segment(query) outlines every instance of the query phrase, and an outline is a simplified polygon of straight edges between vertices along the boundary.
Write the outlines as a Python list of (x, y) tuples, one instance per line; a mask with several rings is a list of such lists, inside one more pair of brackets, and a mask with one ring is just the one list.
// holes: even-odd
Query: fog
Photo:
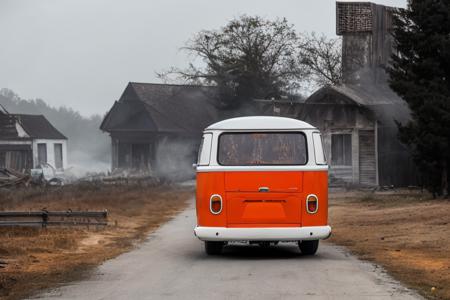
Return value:
[(68, 138), (68, 175), (72, 175), (76, 177), (84, 176), (87, 172), (107, 172), (110, 168), (110, 140), (108, 135), (100, 131), (99, 127), (102, 120), (103, 116), (97, 115), (87, 118), (74, 111), (69, 108), (62, 107), (56, 108), (48, 105), (45, 101), (40, 99), (30, 100), (23, 99), (13, 91), (6, 89), (0, 89), (0, 103), (9, 113), (18, 114), (40, 114), (45, 116), (62, 134)]
[[(197, 32), (204, 29), (219, 29), (231, 19), (243, 14), (260, 16), (266, 18), (287, 18), (297, 32), (318, 32), (330, 37), (335, 37), (335, 0), (309, 1), (287, 0), (276, 1), (266, 0), (257, 1), (157, 0), (152, 1), (138, 0), (123, 1), (91, 0), (1, 0), (0, 5), (0, 34), (2, 38), (0, 50), (0, 88), (11, 89), (14, 93), (4, 93), (2, 101), (12, 113), (44, 114), (54, 126), (69, 138), (69, 172), (76, 176), (82, 176), (88, 172), (103, 172), (110, 169), (111, 154), (109, 135), (100, 131), (99, 126), (104, 115), (121, 95), (128, 82), (161, 82), (155, 74), (173, 67), (186, 68), (190, 58), (179, 48)], [(182, 178), (191, 176), (193, 172), (191, 165), (197, 145), (180, 141), (165, 141), (156, 148), (156, 169), (163, 177)], [(376, 3), (405, 7), (406, 0), (376, 1)], [(243, 106), (238, 115), (255, 115), (254, 108)], [(44, 99), (26, 103), (19, 99)]]
[[(79, 111), (85, 116), (105, 113), (118, 98), (129, 81), (144, 82), (159, 82), (155, 73), (173, 66), (186, 67), (188, 57), (178, 49), (198, 30), (219, 28), (232, 18), (242, 14), (257, 15), (268, 18), (286, 17), (299, 32), (321, 32), (331, 37), (335, 35), (335, 4), (334, 0), (309, 1), (287, 0), (274, 1), (268, 0), (241, 0), (219, 1), (197, 0), (131, 0), (127, 1), (87, 0), (1, 0), (0, 5), (0, 34), (2, 38), (0, 50), (0, 88), (10, 88), (25, 99), (41, 98), (53, 106), (67, 106)], [(406, 0), (384, 0), (376, 3), (405, 7)]]
[(156, 164), (155, 168), (158, 172), (158, 176), (174, 181), (184, 180), (193, 178), (195, 173), (192, 164), (196, 162), (195, 154), (198, 150), (199, 143), (197, 143), (191, 140), (173, 140), (165, 139), (158, 144), (155, 155), (156, 159)]

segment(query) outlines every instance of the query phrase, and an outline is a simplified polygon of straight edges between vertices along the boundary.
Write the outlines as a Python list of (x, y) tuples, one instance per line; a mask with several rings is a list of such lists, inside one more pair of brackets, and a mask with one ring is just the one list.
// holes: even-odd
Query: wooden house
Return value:
[(33, 168), (37, 168), (42, 164), (49, 164), (56, 169), (60, 171), (64, 170), (67, 166), (67, 138), (60, 132), (42, 115), (12, 114), (3, 109), (0, 109), (0, 168), (10, 168), (19, 171), (26, 172)]
[(304, 101), (286, 99), (270, 100), (257, 98), (247, 102), (247, 106), (238, 110), (224, 112), (213, 105), (217, 96), (216, 89), (212, 87), (135, 83), (130, 83), (104, 119), (101, 129), (110, 133), (112, 140), (112, 169), (156, 170), (160, 174), (166, 172), (181, 173), (194, 161), (202, 130), (208, 125), (226, 117), (252, 115), (271, 115), (295, 118), (311, 123), (322, 130), (325, 148), (330, 167), (330, 181), (333, 185), (370, 186), (405, 186), (417, 184), (416, 172), (408, 148), (399, 142), (396, 121), (404, 123), (410, 119), (410, 112), (405, 102), (388, 87), (388, 77), (384, 69), (388, 66), (393, 47), (391, 33), (393, 8), (366, 2), (336, 2), (337, 34), (342, 36), (343, 72), (343, 81), (341, 85), (323, 87)]
[(196, 159), (197, 150), (203, 129), (218, 119), (217, 110), (213, 104), (216, 96), (216, 88), (199, 86), (140, 83), (130, 82), (125, 89), (119, 100), (115, 102), (103, 121), (100, 128), (111, 135), (112, 149), (112, 170), (131, 170), (135, 172), (154, 172), (161, 176), (184, 178), (192, 173), (192, 164)]
[(393, 43), (391, 33), (393, 8), (366, 2), (336, 2), (336, 24), (337, 34), (342, 36), (342, 49), (343, 81), (341, 85), (321, 87), (302, 103), (288, 100), (257, 100), (264, 114), (277, 115), (301, 119), (316, 126), (321, 130), (330, 167), (330, 182), (334, 185), (377, 186), (406, 186), (418, 184), (417, 173), (408, 148), (399, 141), (397, 122), (404, 123), (410, 119), (410, 112), (407, 104), (390, 89), (385, 68), (388, 64), (393, 48)]

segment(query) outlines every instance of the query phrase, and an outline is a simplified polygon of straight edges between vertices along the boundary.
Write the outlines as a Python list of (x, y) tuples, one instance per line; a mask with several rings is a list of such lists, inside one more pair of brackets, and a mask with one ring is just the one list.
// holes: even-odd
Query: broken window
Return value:
[(47, 145), (44, 143), (39, 143), (37, 144), (38, 156), (38, 163), (39, 165), (46, 164), (47, 162)]
[(339, 166), (352, 166), (352, 153), (351, 134), (332, 134), (331, 147), (331, 159), (332, 165)]
[(55, 143), (54, 146), (55, 164), (55, 168), (60, 169), (64, 168), (63, 167), (63, 157), (62, 148), (62, 144), (58, 143)]
[(299, 132), (281, 133), (271, 133), (262, 132), (258, 133), (225, 133), (220, 136), (219, 143), (218, 162), (222, 165), (238, 166), (255, 165), (304, 165), (307, 161), (307, 156), (306, 139), (304, 134)]

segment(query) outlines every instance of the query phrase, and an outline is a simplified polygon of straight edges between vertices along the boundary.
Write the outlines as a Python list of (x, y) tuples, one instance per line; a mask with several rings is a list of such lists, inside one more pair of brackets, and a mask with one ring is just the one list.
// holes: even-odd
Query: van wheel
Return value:
[(319, 244), (319, 240), (312, 240), (310, 241), (299, 241), (298, 244), (302, 254), (307, 255), (314, 255), (317, 251)]
[(204, 242), (205, 246), (205, 252), (209, 255), (216, 255), (221, 254), (224, 244), (223, 242), (207, 241), (206, 241)]

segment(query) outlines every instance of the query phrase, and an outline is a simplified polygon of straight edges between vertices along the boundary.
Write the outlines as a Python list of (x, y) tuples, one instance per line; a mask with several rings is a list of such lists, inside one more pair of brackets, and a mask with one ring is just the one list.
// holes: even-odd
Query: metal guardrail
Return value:
[(0, 212), (0, 227), (5, 226), (39, 226), (44, 228), (48, 226), (62, 226), (66, 225), (73, 226), (104, 226), (108, 225), (107, 220), (108, 214), (107, 210), (101, 211), (49, 211), (43, 210), (41, 211), (30, 211), (26, 212), (12, 211), (4, 211)]

